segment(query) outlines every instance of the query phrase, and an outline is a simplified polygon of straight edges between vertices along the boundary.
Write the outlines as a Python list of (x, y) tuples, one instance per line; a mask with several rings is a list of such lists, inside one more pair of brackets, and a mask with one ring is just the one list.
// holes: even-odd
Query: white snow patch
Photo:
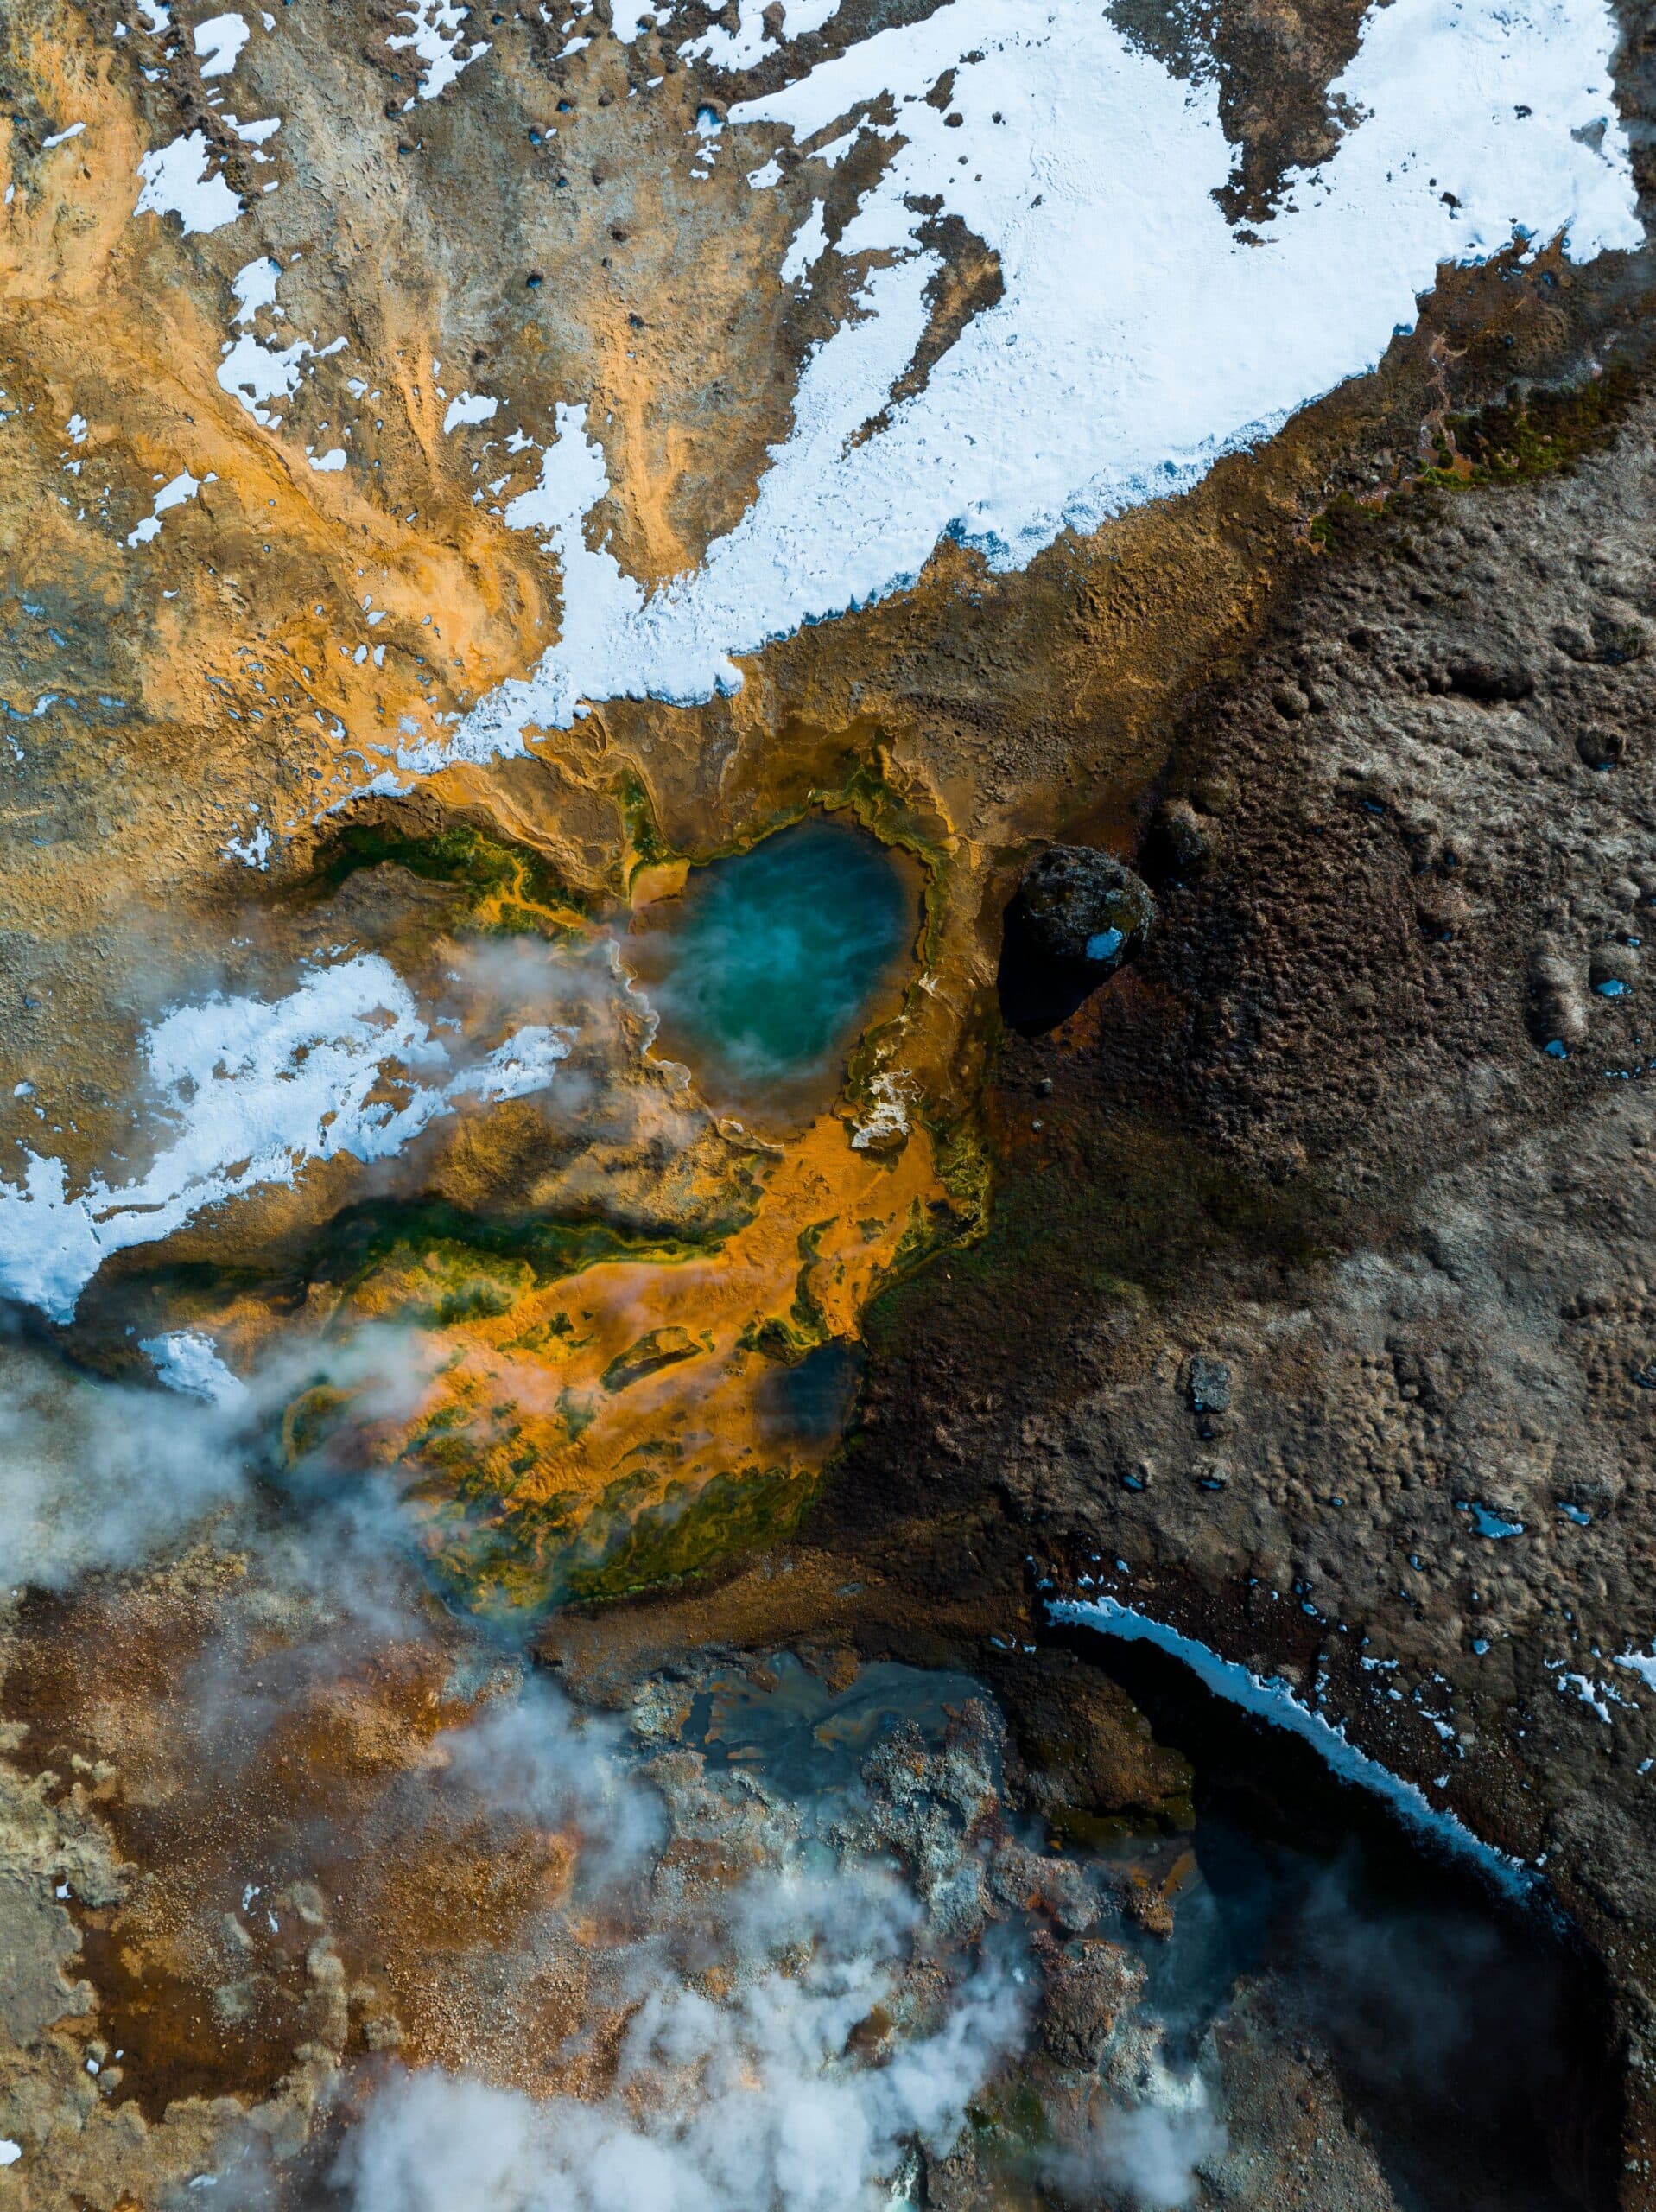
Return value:
[[(558, 403), (555, 413), (555, 437), (542, 455), (539, 481), (505, 505), (502, 519), (510, 529), (536, 531), (562, 569), (562, 634), (575, 659), (586, 664), (602, 651), (604, 640), (644, 608), (644, 594), (607, 550), (588, 549), (583, 534), (582, 518), (609, 490), (601, 451), (586, 435), (587, 408)], [(398, 753), (400, 766), (427, 769), (440, 765), (447, 752), (441, 745), (428, 740)], [(573, 675), (554, 696), (549, 715), (560, 728), (574, 719), (578, 702)], [(540, 672), (516, 690), (541, 699), (546, 663)], [(733, 669), (731, 689), (739, 681)]]
[(738, 29), (733, 33), (720, 25), (713, 26), (700, 37), (687, 41), (677, 48), (682, 56), (707, 61), (716, 69), (733, 73), (750, 68), (762, 57), (770, 38), (763, 20), (767, 0), (740, 0)]
[(839, 12), (842, 0), (783, 0), (783, 36), (790, 41), (803, 37), (820, 29)]
[(1648, 1653), (1640, 1653), (1631, 1649), (1615, 1657), (1614, 1664), (1636, 1673), (1652, 1690), (1656, 1690), (1656, 1648)]
[(140, 1347), (152, 1360), (159, 1379), (165, 1387), (221, 1408), (232, 1408), (248, 1398), (247, 1387), (224, 1363), (211, 1338), (195, 1331), (178, 1331), (162, 1337), (141, 1340)]
[(9, 2166), (16, 2163), (22, 2156), (22, 2145), (14, 2139), (0, 2138), (0, 2167)]
[(783, 284), (798, 284), (827, 249), (828, 240), (823, 218), (823, 201), (815, 200), (810, 212), (794, 235), (778, 271)]
[(445, 1088), (446, 1100), (473, 1092), (485, 1103), (498, 1103), (526, 1096), (549, 1086), (558, 1064), (568, 1056), (571, 1032), (561, 1027), (525, 1026), (475, 1065), (456, 1075)]
[(71, 140), (81, 134), (86, 127), (83, 121), (78, 121), (62, 130), (46, 137), (42, 142), (42, 150), (48, 150)]
[(225, 113), (221, 119), (244, 141), (258, 146), (282, 128), (282, 118), (278, 117), (262, 119), (243, 124), (232, 114)]
[(280, 264), (267, 255), (246, 263), (232, 281), (232, 291), (239, 304), (234, 320), (238, 325), (250, 324), (259, 309), (274, 305), (281, 269)]
[(264, 346), (250, 333), (226, 346), (216, 378), (221, 387), (236, 398), (256, 421), (268, 427), (275, 419), (264, 403), (293, 394), (306, 359), (315, 351), (307, 340), (295, 338), (286, 347)]
[[(529, 682), (506, 684), (476, 706), (455, 734), (454, 753), (475, 760), (520, 749), (525, 728), (565, 726), (579, 702), (628, 695), (692, 704), (738, 681), (734, 657), (912, 584), (945, 534), (974, 546), (996, 570), (1022, 568), (1068, 528), (1088, 531), (1131, 505), (1189, 488), (1221, 456), (1272, 434), (1295, 409), (1377, 363), (1444, 263), (1469, 263), (1561, 235), (1573, 260), (1641, 243), (1624, 133), (1608, 73), (1614, 26), (1601, 0), (1394, 0), (1370, 10), (1358, 52), (1331, 90), (1350, 124), (1326, 162), (1289, 178), (1280, 213), (1245, 242), (1214, 199), (1234, 168), (1213, 85), (1181, 83), (1126, 39), (1095, 0), (949, 0), (922, 20), (882, 30), (779, 90), (733, 107), (731, 124), (773, 124), (805, 143), (890, 93), (897, 122), (866, 124), (891, 150), (836, 248), (864, 272), (854, 314), (806, 359), (789, 437), (773, 450), (752, 507), (693, 569), (646, 595), (609, 560), (576, 550), (576, 518), (565, 517), (564, 632)], [(941, 202), (999, 257), (1004, 296), (970, 320), (916, 393), (888, 404), (928, 326), (927, 284), (941, 265), (920, 239), (923, 207)], [(733, 67), (758, 57), (764, 26), (758, 0), (743, 0), (737, 32), (712, 29), (685, 50)], [(952, 69), (956, 129), (924, 97)]]
[(67, 1320), (81, 1290), (110, 1253), (164, 1237), (203, 1209), (272, 1182), (292, 1183), (306, 1162), (347, 1154), (365, 1162), (391, 1157), (466, 1095), (487, 1103), (543, 1088), (568, 1050), (572, 1031), (540, 1027), (522, 1029), (483, 1060), (431, 1084), (417, 1071), (448, 1070), (451, 1053), (419, 1013), (409, 987), (380, 955), (362, 955), (308, 973), (293, 991), (274, 1001), (220, 995), (167, 1013), (145, 1035), (142, 1051), (170, 1133), (147, 1172), (130, 1183), (111, 1186), (98, 1174), (73, 1197), (62, 1161), (29, 1154), (22, 1186), (0, 1180), (0, 1290)]
[(491, 420), (498, 410), (500, 403), (498, 397), (466, 391), (449, 402), (443, 421), (443, 431), (448, 435), (460, 427), (481, 423)]
[(130, 549), (150, 542), (160, 533), (162, 515), (195, 498), (205, 481), (217, 480), (212, 475), (198, 480), (186, 469), (165, 485), (155, 497), (152, 514), (140, 521), (124, 541)]
[(460, 29), (471, 12), (468, 7), (452, 4), (452, 0), (416, 0), (415, 6), (399, 10), (400, 18), (413, 26), (409, 34), (388, 36), (384, 43), (392, 50), (411, 49), (425, 66), (417, 96), (424, 101), (436, 98), (460, 77), (464, 69), (490, 50), (488, 41), (478, 41), (463, 52)]
[(1625, 1706), (1628, 1701), (1621, 1698), (1612, 1688), (1579, 1672), (1564, 1671), (1556, 1674), (1556, 1684), (1561, 1694), (1573, 1693), (1580, 1701), (1593, 1710), (1603, 1723), (1608, 1726), (1612, 1722), (1611, 1702)]
[(1501, 1887), (1517, 1895), (1526, 1891), (1532, 1878), (1520, 1861), (1482, 1840), (1448, 1810), (1434, 1807), (1417, 1786), (1401, 1778), (1351, 1743), (1344, 1730), (1310, 1707), (1279, 1678), (1262, 1678), (1238, 1662), (1227, 1661), (1195, 1639), (1111, 1597), (1088, 1600), (1058, 1600), (1048, 1607), (1052, 1618), (1087, 1626), (1122, 1641), (1145, 1641), (1183, 1662), (1215, 1694), (1275, 1726), (1297, 1735), (1314, 1748), (1337, 1777), (1368, 1790), (1386, 1802), (1405, 1823), (1416, 1832), (1474, 1861)]
[(862, 125), (858, 125), (810, 152), (809, 159), (834, 168), (862, 136)]
[(318, 473), (341, 473), (347, 466), (347, 455), (345, 448), (335, 447), (319, 455), (308, 450), (308, 463), (312, 470)]
[(271, 834), (267, 825), (257, 822), (249, 836), (244, 839), (232, 835), (222, 849), (225, 856), (239, 860), (244, 864), (262, 871), (268, 871), (269, 857), (272, 846)]
[(237, 219), (243, 213), (243, 204), (221, 175), (208, 171), (208, 141), (204, 131), (199, 129), (143, 157), (137, 172), (145, 181), (133, 213), (178, 214), (185, 235), (211, 233)]
[(194, 29), (193, 43), (197, 56), (202, 59), (201, 75), (204, 79), (230, 74), (251, 34), (243, 16), (231, 11), (202, 21)]

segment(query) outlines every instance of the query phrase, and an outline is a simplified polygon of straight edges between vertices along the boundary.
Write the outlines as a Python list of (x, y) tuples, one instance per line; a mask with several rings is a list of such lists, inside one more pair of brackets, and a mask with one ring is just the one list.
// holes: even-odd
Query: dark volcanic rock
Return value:
[(1449, 664), (1448, 675), (1451, 691), (1483, 704), (1515, 702), (1531, 696), (1535, 689), (1534, 678), (1520, 663), (1496, 663), (1484, 658), (1470, 656), (1454, 659)]
[(1229, 1409), (1231, 1400), (1231, 1370), (1226, 1362), (1197, 1353), (1189, 1362), (1187, 1385), (1193, 1410), (1198, 1413), (1223, 1413)]
[(1550, 1053), (1567, 1052), (1582, 1047), (1588, 1035), (1588, 1013), (1578, 970), (1552, 941), (1544, 938), (1536, 947), (1529, 968), (1529, 1029), (1535, 1042)]
[(1113, 855), (1095, 848), (1055, 844), (1031, 863), (1006, 913), (999, 984), (1000, 1009), (1010, 1027), (1038, 1034), (1065, 1019), (1088, 995), (1141, 950), (1156, 921), (1155, 900), (1140, 878)]
[[(1544, 1877), (1610, 1978), (1627, 2112), (1595, 2124), (1630, 2180), (1621, 2202), (1656, 2207), (1656, 2097), (1644, 2054), (1656, 2045), (1656, 1884), (1647, 1843), (1656, 1713), (1643, 1676), (1656, 1583), (1655, 1158), (1645, 975), (1656, 899), (1656, 695), (1627, 610), (1656, 607), (1650, 512), (1656, 408), (1644, 402), (1624, 434), (1568, 473), (1407, 505), (1316, 559), (1263, 622), (1256, 647), (1190, 703), (1160, 780), (1169, 799), (1146, 843), (1160, 917), (1129, 988), (1107, 991), (1064, 1036), (1009, 1038), (998, 1069), (1004, 1128), (995, 1220), (973, 1259), (906, 1288), (872, 1365), (842, 1511), (900, 1509), (915, 1560), (938, 1525), (978, 1571), (993, 1503), (1018, 1517), (1012, 1565), (1040, 1595), (1104, 1588), (1259, 1674), (1283, 1673), (1374, 1757)], [(1225, 1358), (1247, 1420), (1194, 1404), (1194, 1357)], [(1211, 832), (1207, 808), (1221, 776), (1233, 796)], [(1309, 711), (1285, 718), (1275, 695), (1291, 683)]]
[(1094, 983), (1114, 973), (1140, 949), (1155, 921), (1155, 904), (1146, 887), (1134, 873), (1107, 853), (1094, 848), (1056, 844), (1038, 856), (1025, 873), (1015, 903), (1031, 950), (1047, 960), (1085, 968)]
[(1591, 724), (1577, 734), (1576, 743), (1577, 754), (1583, 765), (1596, 771), (1608, 771), (1621, 761), (1625, 747), (1625, 735), (1621, 729)]
[(1042, 2026), (1045, 2048), (1062, 2066), (1096, 2070), (1120, 2013), (1136, 1993), (1137, 1979), (1129, 1956), (1120, 1946), (1094, 1940), (1078, 1943), (1048, 1966)]
[(1196, 874), (1209, 865), (1213, 857), (1214, 843), (1211, 824), (1205, 822), (1189, 799), (1170, 800), (1158, 810), (1150, 834), (1145, 860), (1152, 876), (1158, 884)]

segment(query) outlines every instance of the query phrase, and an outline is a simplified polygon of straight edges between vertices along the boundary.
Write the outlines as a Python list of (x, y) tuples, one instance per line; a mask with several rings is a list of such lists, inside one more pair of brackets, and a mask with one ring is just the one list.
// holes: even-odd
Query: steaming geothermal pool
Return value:
[(867, 833), (842, 821), (815, 818), (775, 834), (748, 851), (693, 870), (682, 896), (649, 907), (625, 944), (625, 962), (660, 1017), (657, 1053), (688, 1064), (709, 1101), (768, 1120), (808, 1116), (827, 1105), (839, 1087), (847, 1052), (910, 960), (919, 922), (917, 886), (901, 860)]

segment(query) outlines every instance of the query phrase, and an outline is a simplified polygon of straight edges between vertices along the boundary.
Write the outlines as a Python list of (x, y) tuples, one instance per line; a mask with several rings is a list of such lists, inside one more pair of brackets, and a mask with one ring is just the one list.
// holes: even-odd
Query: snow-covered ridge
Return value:
[(30, 1154), (22, 1186), (0, 1179), (0, 1292), (69, 1319), (81, 1290), (111, 1252), (165, 1237), (204, 1208), (273, 1182), (291, 1183), (307, 1161), (348, 1154), (365, 1161), (393, 1157), (428, 1125), (471, 1097), (485, 1104), (543, 1090), (569, 1049), (569, 1029), (525, 1026), (485, 1057), (454, 1071), (450, 1051), (420, 1014), (409, 988), (381, 956), (364, 954), (308, 973), (291, 993), (275, 1001), (219, 995), (169, 1011), (145, 1033), (142, 1053), (174, 1133), (144, 1175), (121, 1185), (95, 1176), (81, 1195), (71, 1197), (62, 1161)]
[[(1221, 455), (1271, 434), (1293, 410), (1377, 362), (1444, 262), (1469, 263), (1561, 235), (1575, 260), (1641, 244), (1627, 144), (1610, 90), (1613, 22), (1601, 0), (1392, 0), (1370, 10), (1358, 53), (1331, 91), (1355, 119), (1326, 163), (1289, 178), (1280, 213), (1252, 241), (1230, 227), (1213, 196), (1234, 170), (1213, 86), (1181, 84), (1123, 37), (1095, 0), (949, 0), (922, 22), (880, 31), (773, 93), (732, 107), (731, 125), (771, 126), (803, 143), (838, 122), (887, 141), (889, 160), (834, 250), (865, 268), (859, 313), (814, 351), (802, 371), (791, 435), (773, 448), (752, 506), (695, 569), (650, 594), (583, 537), (582, 519), (609, 487), (602, 454), (586, 431), (584, 395), (572, 391), (538, 491), (564, 570), (563, 636), (528, 680), (503, 683), (452, 734), (452, 752), (474, 759), (519, 749), (527, 728), (567, 726), (581, 702), (631, 695), (689, 704), (740, 684), (736, 660), (796, 630), (911, 585), (945, 535), (976, 547), (996, 569), (1022, 568), (1067, 527), (1088, 531), (1133, 504), (1189, 487)], [(999, 256), (1006, 286), (872, 435), (851, 441), (885, 407), (923, 334), (936, 255), (919, 243), (919, 200), (937, 197)], [(739, 67), (761, 11), (743, 9), (741, 34), (704, 58)], [(924, 98), (949, 70), (955, 77), (947, 114)], [(883, 92), (897, 103), (895, 124), (865, 119)], [(773, 163), (752, 172), (756, 190), (772, 188)]]
[(1405, 1825), (1440, 1847), (1474, 1864), (1497, 1887), (1513, 1895), (1527, 1895), (1535, 1886), (1536, 1878), (1521, 1861), (1477, 1837), (1450, 1810), (1433, 1805), (1420, 1789), (1394, 1773), (1351, 1742), (1344, 1729), (1307, 1705), (1279, 1678), (1264, 1678), (1152, 1617), (1107, 1595), (1090, 1600), (1055, 1600), (1047, 1607), (1052, 1619), (1087, 1627), (1123, 1641), (1147, 1643), (1182, 1662), (1215, 1695), (1308, 1743), (1339, 1778), (1366, 1789), (1386, 1803)]

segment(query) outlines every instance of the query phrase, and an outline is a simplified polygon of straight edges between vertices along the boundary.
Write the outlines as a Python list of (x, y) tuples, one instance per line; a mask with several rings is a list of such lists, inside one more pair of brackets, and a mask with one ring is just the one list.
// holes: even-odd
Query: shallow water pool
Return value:
[(800, 1119), (827, 1106), (841, 1085), (847, 1055), (882, 1002), (894, 992), (910, 958), (919, 922), (918, 887), (912, 869), (867, 833), (846, 822), (818, 817), (777, 833), (744, 854), (693, 870), (682, 894), (647, 908), (625, 942), (626, 963), (661, 1019), (656, 1051), (689, 1065), (709, 1103), (761, 1119)]

